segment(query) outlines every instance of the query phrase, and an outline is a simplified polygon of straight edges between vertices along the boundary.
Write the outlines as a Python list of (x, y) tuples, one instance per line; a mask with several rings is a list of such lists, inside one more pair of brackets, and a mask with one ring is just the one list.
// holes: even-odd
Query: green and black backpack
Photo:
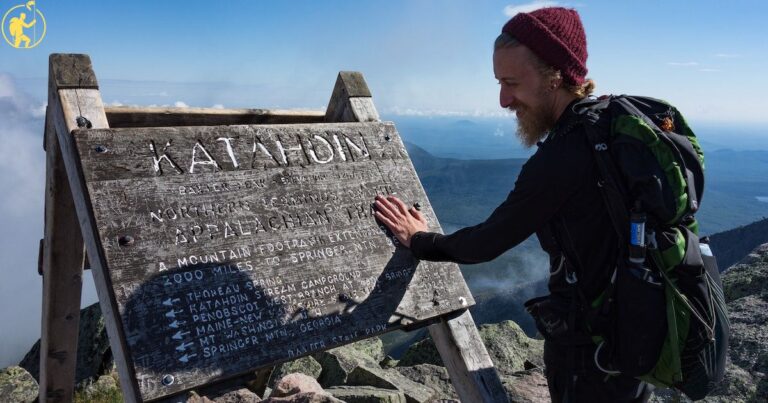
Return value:
[(706, 239), (699, 239), (695, 214), (701, 202), (704, 185), (704, 156), (695, 136), (677, 109), (663, 101), (651, 98), (621, 95), (586, 99), (577, 103), (573, 108), (581, 117), (600, 177), (599, 185), (619, 240), (621, 252), (609, 285), (595, 301), (591, 301), (586, 322), (598, 346), (594, 358), (599, 369), (611, 374), (623, 373), (662, 387), (675, 387), (694, 400), (704, 398), (723, 378), (729, 335), (729, 325), (719, 272)]

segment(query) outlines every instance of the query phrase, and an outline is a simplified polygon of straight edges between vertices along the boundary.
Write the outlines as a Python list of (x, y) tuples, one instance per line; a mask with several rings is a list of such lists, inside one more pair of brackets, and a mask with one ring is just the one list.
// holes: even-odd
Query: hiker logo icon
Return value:
[(46, 34), (46, 22), (42, 12), (37, 7), (35, 0), (30, 0), (25, 3), (11, 7), (4, 15), (0, 26), (4, 40), (11, 46), (18, 49), (29, 49), (38, 46), (42, 41)]

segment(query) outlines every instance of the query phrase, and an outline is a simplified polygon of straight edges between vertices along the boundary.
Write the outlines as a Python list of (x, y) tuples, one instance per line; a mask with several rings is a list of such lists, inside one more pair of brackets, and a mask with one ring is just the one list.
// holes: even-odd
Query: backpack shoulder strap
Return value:
[(619, 172), (609, 152), (611, 133), (611, 116), (608, 108), (614, 97), (612, 96), (602, 99), (594, 100), (590, 99), (579, 103), (574, 106), (575, 110), (581, 117), (581, 122), (584, 126), (588, 145), (593, 154), (600, 178), (598, 182), (611, 221), (619, 240), (619, 250), (624, 250), (628, 242), (629, 208), (628, 193), (625, 186), (621, 180)]

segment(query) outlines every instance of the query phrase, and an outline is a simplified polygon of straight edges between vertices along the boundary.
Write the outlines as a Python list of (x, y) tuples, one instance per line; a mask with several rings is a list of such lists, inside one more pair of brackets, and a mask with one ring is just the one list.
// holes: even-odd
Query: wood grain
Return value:
[(341, 71), (338, 76), (330, 99), (326, 111), (325, 118), (325, 122), (374, 122), (379, 121), (379, 116), (373, 103), (370, 92), (363, 76), (360, 72), (347, 71)]
[(89, 56), (84, 54), (51, 54), (49, 57), (49, 78), (55, 90), (80, 88), (85, 89), (98, 89), (98, 83), (95, 74), (93, 70), (91, 61)]
[[(73, 102), (62, 100), (60, 91), (75, 93), (82, 87), (95, 88), (97, 84), (87, 55), (70, 55), (52, 54), (49, 59), (48, 106), (46, 112), (44, 142), (46, 153), (45, 231), (40, 254), (43, 278), (43, 294), (41, 332), (40, 377), (40, 401), (54, 402), (71, 401), (73, 397), (76, 365), (84, 253), (84, 246), (69, 178), (71, 170), (67, 170), (59, 135), (67, 135), (76, 125), (76, 117), (89, 115), (96, 127), (106, 127), (106, 119), (99, 120), (100, 106), (91, 102)], [(94, 88), (86, 90), (98, 94)]]
[(126, 348), (142, 400), (152, 400), (204, 384), (420, 322), (470, 306), (474, 303), (456, 264), (419, 262), (374, 220), (370, 206), (375, 195), (395, 193), (409, 204), (418, 202), (435, 231), (440, 228), (398, 134), (392, 123), (342, 123), (328, 124), (262, 125), (83, 130), (73, 132), (104, 265)]
[(465, 310), (441, 318), (437, 323), (429, 326), (429, 332), (442, 359), (447, 369), (452, 383), (461, 401), (491, 403), (503, 403), (509, 401), (505, 390), (477, 329), (469, 310)]
[(285, 124), (308, 123), (319, 123), (324, 121), (325, 112), (309, 110), (249, 109), (186, 108), (156, 107), (135, 107), (122, 106), (118, 107), (106, 107), (106, 112), (110, 127), (116, 128), (133, 127), (197, 126), (259, 124)]
[[(130, 403), (140, 401), (138, 390), (134, 374), (126, 356), (127, 348), (123, 336), (122, 324), (117, 317), (117, 306), (110, 292), (112, 287), (105, 262), (103, 250), (97, 234), (89, 195), (82, 174), (82, 169), (72, 134), (75, 129), (84, 124), (95, 129), (104, 128), (108, 125), (99, 91), (95, 89), (61, 89), (53, 99), (52, 108), (54, 115), (53, 119), (56, 129), (57, 138), (67, 173), (67, 177), (72, 194), (81, 235), (86, 247), (103, 317), (109, 337), (112, 352), (121, 382), (124, 401)], [(58, 304), (58, 299), (51, 299), (51, 303)], [(83, 262), (79, 261), (78, 268), (82, 269)], [(80, 287), (76, 292), (80, 294)]]
[[(67, 176), (55, 131), (52, 124), (46, 127), (47, 144), (46, 161), (45, 224), (45, 233), (41, 252), (42, 258), (43, 294), (41, 332), (40, 377), (40, 402), (58, 402), (71, 401), (74, 389), (82, 282), (82, 265), (83, 243)], [(50, 115), (52, 106), (47, 109)]]

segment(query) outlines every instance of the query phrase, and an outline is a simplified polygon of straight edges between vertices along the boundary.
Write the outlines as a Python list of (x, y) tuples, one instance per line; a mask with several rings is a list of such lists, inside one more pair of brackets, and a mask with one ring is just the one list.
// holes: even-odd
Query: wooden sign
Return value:
[(419, 206), (434, 230), (440, 229), (395, 127), (390, 123), (333, 123), (75, 130), (72, 134), (100, 255), (108, 292), (128, 367), (141, 400), (151, 400), (211, 382), (430, 319), (474, 304), (456, 264), (418, 262), (372, 216), (372, 203), (375, 195), (396, 194), (408, 204)]

